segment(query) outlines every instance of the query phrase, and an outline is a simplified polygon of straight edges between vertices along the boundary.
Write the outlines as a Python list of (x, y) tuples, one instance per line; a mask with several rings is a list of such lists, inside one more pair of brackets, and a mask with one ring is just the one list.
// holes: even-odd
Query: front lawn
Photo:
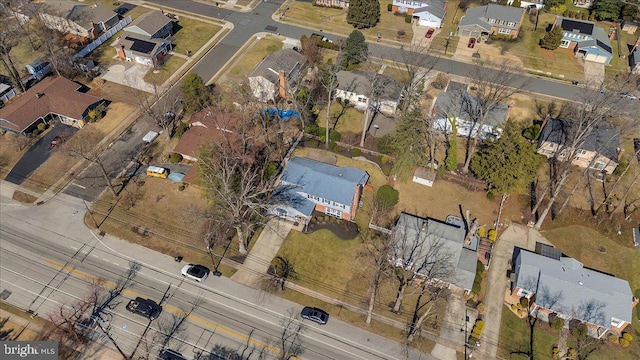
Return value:
[(144, 81), (149, 84), (154, 84), (161, 85), (178, 70), (181, 66), (185, 64), (187, 60), (184, 59), (177, 56), (169, 56), (166, 62), (158, 69), (151, 68), (144, 76)]
[[(498, 357), (505, 359), (526, 359), (525, 355), (513, 354), (519, 352), (527, 352), (529, 349), (529, 340), (530, 328), (526, 319), (519, 319), (512, 311), (505, 307), (503, 307), (498, 345)], [(559, 342), (559, 333), (553, 329), (545, 330), (537, 326), (534, 329), (534, 335), (533, 354), (535, 359), (551, 359), (552, 347)], [(488, 331), (498, 331), (492, 329)]]
[(225, 74), (234, 80), (239, 81), (247, 78), (252, 70), (266, 57), (270, 54), (278, 51), (282, 49), (283, 45), (282, 41), (271, 38), (261, 38), (248, 48), (249, 49), (242, 53), (240, 58), (234, 62), (233, 67)]
[(210, 23), (197, 20), (183, 16), (181, 16), (178, 25), (174, 25), (174, 28), (179, 25), (180, 29), (172, 36), (172, 42), (174, 46), (174, 51), (185, 55), (189, 49), (194, 53), (203, 46), (221, 30), (221, 27)]
[(364, 114), (356, 109), (352, 106), (348, 106), (343, 110), (343, 106), (336, 102), (334, 102), (331, 107), (331, 125), (337, 121), (336, 130), (342, 134), (349, 132), (356, 134), (362, 134), (362, 122)]

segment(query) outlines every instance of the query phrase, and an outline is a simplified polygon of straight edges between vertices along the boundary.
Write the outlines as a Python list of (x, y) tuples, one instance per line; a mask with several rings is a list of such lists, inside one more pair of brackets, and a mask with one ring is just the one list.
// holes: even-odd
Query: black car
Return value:
[(151, 320), (155, 319), (159, 316), (162, 311), (162, 307), (155, 302), (149, 299), (145, 299), (138, 297), (135, 299), (133, 299), (127, 304), (126, 309), (131, 312), (144, 316)]
[(159, 358), (163, 360), (186, 360), (186, 359), (183, 355), (176, 351), (171, 349), (164, 349), (159, 353)]
[(302, 318), (315, 322), (319, 324), (323, 325), (327, 323), (329, 318), (329, 314), (321, 309), (309, 307), (304, 307), (301, 313)]

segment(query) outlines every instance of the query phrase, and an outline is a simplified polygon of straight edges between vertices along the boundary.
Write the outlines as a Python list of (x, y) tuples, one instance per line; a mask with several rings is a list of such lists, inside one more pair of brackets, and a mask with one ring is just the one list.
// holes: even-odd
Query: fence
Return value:
[(110, 38), (116, 33), (121, 30), (132, 21), (130, 16), (123, 19), (117, 24), (106, 32), (101, 35), (97, 38), (91, 43), (84, 48), (73, 56), (73, 60), (79, 57), (84, 57), (99, 46), (105, 42)]
[(370, 222), (369, 224), (369, 228), (386, 234), (391, 234), (392, 232), (392, 230), (376, 225)]
[(448, 172), (443, 175), (443, 179), (449, 181), (456, 183), (468, 189), (468, 190), (476, 192), (481, 191), (488, 191), (489, 188), (487, 183), (470, 177), (467, 177)]

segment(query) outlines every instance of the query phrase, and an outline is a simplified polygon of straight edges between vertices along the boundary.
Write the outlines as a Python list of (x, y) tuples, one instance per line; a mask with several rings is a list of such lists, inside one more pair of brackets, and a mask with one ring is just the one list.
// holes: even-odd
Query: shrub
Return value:
[(510, 310), (516, 310), (516, 305), (515, 304), (511, 304), (510, 308), (512, 309)]
[(45, 131), (46, 129), (46, 124), (44, 123), (40, 123), (37, 125), (37, 129), (41, 132)]
[(565, 323), (564, 320), (564, 319), (557, 317), (551, 322), (551, 328), (555, 330), (559, 331), (563, 328)]
[(38, 136), (41, 132), (42, 131), (38, 129), (34, 129), (32, 132), (33, 136)]
[(622, 337), (619, 341), (620, 345), (624, 348), (627, 348), (630, 344), (631, 343), (627, 340), (623, 338)]
[(340, 146), (336, 145), (333, 150), (334, 152), (339, 153), (343, 150), (342, 149)]
[(493, 242), (497, 240), (497, 231), (494, 229), (490, 229), (488, 233), (488, 239)]
[(486, 229), (483, 227), (479, 227), (477, 232), (478, 236), (482, 238), (483, 237), (484, 237), (486, 233)]
[(493, 201), (495, 199), (495, 195), (494, 193), (490, 191), (491, 192), (487, 192), (486, 197), (491, 201)]
[(517, 314), (520, 316), (523, 314), (522, 309), (517, 309)]
[(391, 153), (392, 147), (391, 148), (391, 143), (392, 139), (390, 135), (383, 135), (385, 136), (381, 137), (377, 144), (377, 148), (378, 152), (385, 154), (387, 154)]
[(334, 151), (337, 146), (337, 145), (334, 141), (330, 141), (329, 144), (329, 149), (333, 151)]
[(305, 143), (305, 146), (313, 148), (317, 148), (319, 145), (319, 141), (315, 139), (313, 139)]
[(331, 129), (329, 135), (329, 140), (332, 141), (340, 141), (341, 137), (341, 135), (338, 131)]
[(326, 137), (327, 136), (323, 135), (321, 136), (320, 137), (320, 142), (322, 143), (326, 143)]
[(183, 191), (185, 190), (185, 186), (184, 185), (180, 185), (178, 188), (178, 191)]
[(387, 164), (389, 162), (389, 158), (386, 156), (381, 156), (380, 161), (383, 164)]
[(526, 297), (522, 297), (519, 302), (519, 306), (520, 305), (524, 308), (528, 307), (529, 305), (529, 301)]
[(169, 155), (169, 162), (173, 164), (181, 162), (183, 158), (181, 154), (177, 153), (174, 152)]
[(608, 338), (611, 343), (618, 344), (619, 342), (619, 337), (614, 334), (609, 334), (609, 336)]
[(406, 15), (405, 17), (405, 21), (408, 25), (409, 24), (412, 22), (412, 16), (410, 15)]
[(305, 133), (318, 135), (318, 130), (319, 126), (315, 123), (313, 123), (305, 125), (304, 130)]
[(442, 90), (446, 87), (449, 81), (449, 79), (447, 75), (443, 73), (439, 73), (435, 78), (435, 79), (431, 81), (431, 86), (436, 89)]
[(624, 333), (622, 337), (626, 340), (630, 342), (631, 341), (633, 340), (633, 337), (631, 333)]
[(354, 157), (356, 157), (361, 156), (362, 152), (361, 149), (357, 148), (353, 148), (351, 151), (351, 155)]
[(274, 161), (270, 161), (272, 162), (269, 162), (265, 170), (265, 175), (266, 179), (270, 179), (273, 175), (275, 175), (278, 168), (278, 163)]
[(389, 176), (392, 168), (391, 165), (387, 164), (385, 166), (384, 164), (381, 168), (382, 171), (385, 176)]
[(377, 194), (378, 201), (379, 201), (392, 207), (398, 203), (399, 199), (399, 192), (395, 189), (388, 185), (383, 185), (378, 189)]
[(181, 138), (184, 133), (189, 129), (189, 124), (183, 121), (178, 121), (177, 125), (176, 126), (175, 135), (177, 138)]
[(475, 324), (475, 328), (476, 327), (481, 330), (484, 328), (484, 321), (482, 320), (477, 320)]
[(94, 108), (88, 112), (88, 121), (91, 123), (95, 122), (101, 118), (103, 113), (100, 109), (96, 108)]
[(393, 7), (393, 6), (391, 3), (387, 5), (387, 11), (390, 12), (392, 11)]

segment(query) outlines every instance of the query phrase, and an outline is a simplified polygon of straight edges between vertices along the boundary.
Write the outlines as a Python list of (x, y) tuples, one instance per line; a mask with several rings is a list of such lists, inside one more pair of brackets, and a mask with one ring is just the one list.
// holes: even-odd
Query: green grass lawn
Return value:
[(150, 69), (144, 77), (144, 81), (150, 84), (157, 83), (155, 84), (161, 85), (185, 63), (187, 63), (185, 59), (175, 56), (170, 56), (160, 69)]
[(259, 40), (242, 55), (241, 61), (237, 61), (229, 71), (227, 75), (235, 80), (242, 80), (246, 79), (250, 72), (268, 55), (282, 49), (283, 43), (277, 40), (265, 38)]
[(181, 17), (179, 21), (179, 25), (181, 28), (174, 34), (173, 39), (174, 51), (184, 54), (189, 50), (195, 52), (203, 46), (213, 37), (220, 31), (221, 27), (213, 24), (208, 23), (185, 17)]
[[(434, 50), (444, 52), (447, 48), (447, 55), (453, 56), (457, 47), (459, 39), (456, 35), (457, 27), (460, 20), (464, 14), (464, 12), (458, 8), (459, 0), (454, 0), (448, 2), (444, 21), (440, 30), (434, 37), (430, 46), (430, 50)], [(453, 36), (449, 36), (452, 32)], [(447, 45), (447, 37), (449, 39)]]
[[(346, 9), (336, 9), (314, 6), (310, 3), (296, 1), (289, 5), (289, 9), (285, 14), (284, 21), (290, 21), (296, 23), (303, 23), (308, 27), (320, 29), (333, 33), (337, 33), (346, 36), (354, 30), (354, 27), (346, 22)], [(380, 22), (372, 28), (359, 30), (371, 41), (375, 41), (379, 32), (383, 40), (394, 40), (407, 43), (411, 42), (413, 33), (411, 24), (406, 23), (403, 16), (396, 16), (392, 13), (387, 11), (387, 4), (391, 4), (392, 0), (382, 0), (380, 3), (381, 11)], [(399, 31), (404, 31), (405, 35), (399, 38)]]
[(362, 134), (362, 121), (364, 114), (353, 107), (347, 107), (343, 114), (341, 116), (340, 114), (343, 109), (342, 105), (341, 105), (336, 102), (334, 102), (331, 107), (331, 118), (334, 123), (339, 114), (340, 116), (336, 126), (336, 130), (341, 133), (350, 132), (358, 134)]
[[(512, 311), (505, 307), (503, 307), (498, 345), (498, 357), (505, 359), (525, 359), (527, 357), (511, 353), (521, 351), (526, 352), (529, 348), (529, 339), (530, 329), (528, 323), (525, 319), (518, 318)], [(554, 345), (558, 343), (559, 333), (554, 330), (544, 330), (538, 327), (534, 327), (534, 355), (535, 359), (552, 359), (551, 352)]]

